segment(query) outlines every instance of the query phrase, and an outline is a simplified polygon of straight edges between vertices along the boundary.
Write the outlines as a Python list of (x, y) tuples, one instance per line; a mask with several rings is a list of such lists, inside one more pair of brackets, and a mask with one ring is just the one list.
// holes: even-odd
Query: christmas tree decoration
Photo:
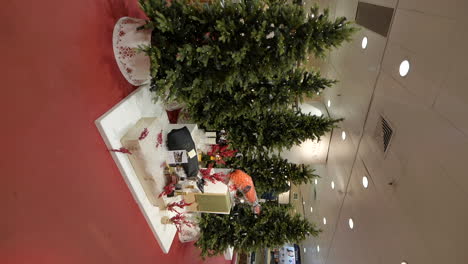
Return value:
[(206, 214), (202, 214), (199, 221), (199, 227), (201, 231), (201, 235), (195, 245), (201, 249), (201, 254), (203, 257), (208, 256), (221, 255), (228, 247), (233, 247), (236, 252), (242, 253), (253, 252), (261, 249), (268, 248), (279, 247), (287, 243), (299, 243), (309, 236), (317, 236), (321, 231), (308, 221), (298, 214), (291, 214), (291, 206), (286, 206), (274, 204), (265, 204), (260, 215), (255, 214), (247, 204), (238, 204), (233, 209), (229, 215)]
[(349, 40), (352, 33), (356, 30), (347, 19), (341, 16), (331, 21), (328, 10), (319, 15), (317, 6), (310, 10), (315, 16), (308, 16), (302, 7), (288, 3), (284, 0), (271, 1), (265, 0), (243, 1), (239, 3), (228, 1), (214, 0), (209, 5), (183, 0), (172, 1), (169, 6), (165, 0), (140, 0), (140, 5), (148, 17), (147, 24), (140, 28), (152, 30), (152, 45), (142, 48), (150, 58), (153, 91), (168, 100), (176, 99), (181, 102), (199, 101), (206, 98), (205, 92), (224, 91), (233, 95), (249, 90), (251, 84), (258, 84), (262, 78), (271, 79), (288, 72), (299, 62), (304, 61), (309, 53), (322, 57), (326, 51), (338, 46), (344, 41)]
[(184, 200), (182, 200), (178, 202), (174, 202), (167, 204), (166, 208), (167, 210), (172, 212), (179, 213), (176, 208), (178, 208), (182, 209), (193, 204), (194, 203), (188, 203)]
[(228, 161), (234, 157), (237, 152), (237, 150), (231, 150), (228, 145), (221, 146), (216, 144), (217, 145), (211, 145), (211, 149), (205, 154), (205, 153), (202, 154), (201, 161), (209, 165), (207, 166), (217, 167), (219, 167), (215, 165), (225, 165), (227, 160)]
[(118, 149), (111, 149), (108, 151), (115, 152), (126, 154), (132, 155), (132, 151), (131, 153), (127, 148), (123, 147), (122, 147)]
[[(205, 184), (221, 184), (226, 181), (226, 175), (212, 172), (214, 166), (227, 166), (235, 170), (228, 175), (231, 185), (224, 188), (242, 193), (245, 203), (239, 203), (232, 208), (228, 190), (219, 202), (214, 203), (215, 196), (208, 193), (187, 193), (183, 199), (194, 203), (197, 212), (204, 212), (199, 219), (200, 237), (196, 244), (202, 250), (202, 256), (218, 255), (230, 247), (239, 252), (250, 252), (265, 248), (281, 246), (286, 243), (298, 243), (310, 235), (317, 236), (320, 230), (299, 215), (291, 213), (291, 207), (267, 204), (260, 208), (256, 194), (285, 192), (291, 185), (307, 183), (317, 177), (309, 167), (290, 163), (274, 153), (300, 144), (306, 140), (318, 140), (333, 129), (341, 120), (301, 113), (296, 105), (304, 96), (313, 97), (335, 84), (335, 80), (324, 78), (318, 73), (301, 68), (311, 56), (322, 57), (330, 50), (349, 40), (356, 28), (343, 17), (331, 18), (327, 9), (320, 13), (317, 5), (309, 10), (283, 0), (252, 0), (235, 3), (231, 1), (214, 0), (207, 4), (189, 0), (138, 0), (148, 19), (139, 30), (151, 30), (151, 45), (139, 47), (150, 57), (151, 89), (167, 105), (176, 102), (182, 104), (192, 120), (204, 129), (226, 132), (222, 141), (230, 146), (214, 145), (201, 159), (207, 167), (186, 174), (201, 174), (201, 178), (196, 184), (203, 191)], [(183, 215), (179, 213), (169, 221), (180, 226), (189, 225)], [(172, 193), (175, 187), (171, 184), (166, 186), (160, 196)], [(170, 210), (177, 211), (178, 204), (171, 204)]]
[(226, 182), (227, 176), (227, 175), (221, 172), (213, 173), (212, 172), (213, 167), (213, 163), (210, 163), (206, 169), (200, 169), (200, 174), (201, 172), (202, 177), (205, 181), (209, 181), (213, 183), (216, 183), (217, 181), (222, 182)]
[(138, 139), (141, 140), (145, 139), (148, 135), (149, 134), (149, 130), (146, 128), (144, 128), (144, 129), (141, 133)]
[(163, 132), (162, 130), (158, 133), (157, 137), (156, 148), (157, 148), (163, 144)]
[(175, 189), (175, 187), (174, 183), (169, 183), (171, 184), (166, 185), (164, 188), (163, 192), (160, 193), (158, 197), (159, 198), (161, 198), (163, 196), (167, 196), (173, 193)]
[(176, 215), (170, 218), (169, 217), (165, 217), (161, 218), (161, 223), (164, 224), (173, 224), (175, 225), (178, 232), (181, 232), (184, 226), (193, 227), (195, 226), (195, 223), (194, 223), (188, 219), (188, 218), (185, 214), (176, 212)]

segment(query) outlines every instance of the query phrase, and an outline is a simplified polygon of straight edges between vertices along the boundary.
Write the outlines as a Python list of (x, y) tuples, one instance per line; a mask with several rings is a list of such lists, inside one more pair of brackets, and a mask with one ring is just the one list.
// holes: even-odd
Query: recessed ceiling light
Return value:
[(321, 246), (317, 245), (317, 252), (320, 252), (320, 247)]
[(305, 201), (303, 201), (303, 205), (305, 205)]
[(353, 229), (354, 227), (354, 222), (352, 218), (349, 218), (348, 222), (350, 229)]
[(368, 188), (368, 178), (365, 176), (363, 176), (362, 180), (362, 184), (364, 188)]
[(368, 38), (367, 37), (363, 37), (361, 45), (362, 49), (366, 49), (368, 42)]
[(310, 207), (310, 211), (312, 214), (313, 211), (313, 207)]
[(331, 183), (331, 188), (334, 189), (335, 189), (335, 184), (333, 180)]
[(402, 264), (409, 264), (405, 261), (404, 261), (402, 262), (400, 263)]
[(323, 224), (326, 225), (327, 221), (327, 220), (324, 216), (323, 220)]
[(405, 61), (402, 61), (399, 68), (399, 72), (400, 76), (405, 77), (408, 73), (410, 69), (410, 65), (408, 60), (403, 60)]
[(304, 251), (305, 254), (307, 250), (306, 249), (306, 248), (303, 249)]
[(344, 131), (343, 130), (341, 135), (343, 142), (346, 138), (346, 132)]
[(329, 99), (327, 102), (327, 106), (330, 107), (331, 107), (331, 101)]
[(318, 183), (318, 180), (316, 178), (314, 181), (315, 185), (319, 184)]

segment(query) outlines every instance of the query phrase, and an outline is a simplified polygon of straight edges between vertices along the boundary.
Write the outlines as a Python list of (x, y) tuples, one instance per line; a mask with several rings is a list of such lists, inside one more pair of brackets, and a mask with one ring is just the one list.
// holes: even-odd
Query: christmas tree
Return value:
[(291, 110), (291, 106), (297, 99), (330, 86), (334, 81), (321, 78), (318, 73), (309, 73), (298, 70), (295, 66), (311, 54), (322, 57), (327, 50), (337, 46), (349, 38), (355, 29), (343, 16), (331, 21), (327, 9), (320, 15), (317, 7), (312, 8), (308, 15), (301, 6), (289, 4), (282, 0), (254, 0), (238, 3), (215, 1), (208, 5), (180, 0), (139, 0), (149, 19), (144, 28), (152, 30), (152, 45), (145, 49), (151, 58), (153, 90), (169, 100), (174, 99), (186, 104), (193, 119), (203, 127), (214, 129), (226, 129), (235, 148), (244, 152), (288, 148), (308, 138), (317, 139), (326, 132), (330, 131), (338, 120), (304, 115)]
[(254, 182), (257, 193), (260, 196), (265, 193), (274, 193), (276, 194), (288, 191), (290, 188), (290, 184), (298, 185), (311, 182), (315, 177), (320, 177), (312, 172), (314, 171), (304, 165), (294, 164), (276, 154), (270, 155), (260, 153), (255, 155), (245, 155), (239, 158), (230, 160), (230, 167), (237, 169), (241, 169), (251, 176)]
[(295, 70), (272, 79), (261, 79), (260, 82), (250, 85), (250, 89), (241, 93), (231, 94), (225, 91), (213, 91), (205, 93), (205, 100), (190, 100), (187, 105), (193, 120), (200, 125), (211, 128), (224, 126), (229, 120), (241, 118), (254, 118), (259, 115), (274, 112), (280, 112), (301, 100), (305, 96), (311, 97), (334, 84), (337, 81), (322, 78), (318, 72), (306, 72), (300, 69)]
[(250, 206), (243, 204), (237, 204), (231, 211), (230, 215), (208, 214), (202, 214), (199, 223), (201, 235), (196, 244), (202, 251), (202, 256), (208, 256), (221, 255), (228, 247), (233, 247), (236, 252), (253, 252), (260, 249), (278, 247), (282, 246), (286, 243), (298, 243), (311, 235), (316, 237), (321, 231), (300, 215), (298, 214), (291, 214), (291, 207), (282, 205), (270, 204), (263, 204), (260, 215), (255, 215)]
[(281, 112), (264, 113), (252, 116), (243, 116), (239, 118), (226, 119), (226, 122), (219, 129), (224, 128), (228, 133), (228, 139), (232, 148), (238, 150), (242, 153), (246, 154), (252, 152), (256, 153), (265, 152), (276, 150), (290, 149), (292, 146), (297, 145), (308, 139), (315, 140), (319, 140), (325, 133), (330, 132), (341, 119), (333, 119), (326, 117), (307, 114), (291, 109), (287, 109)]
[(141, 5), (149, 19), (144, 29), (152, 29), (152, 45), (144, 49), (151, 58), (151, 72), (153, 79), (153, 90), (159, 94), (182, 102), (206, 100), (207, 92), (225, 91), (233, 95), (251, 90), (250, 85), (259, 83), (264, 79), (269, 80), (288, 72), (311, 53), (322, 57), (326, 51), (349, 39), (355, 29), (343, 16), (331, 21), (327, 10), (320, 15), (317, 7), (312, 8), (308, 15), (302, 7), (288, 3), (284, 0), (251, 0), (238, 3), (216, 0), (209, 5), (189, 2), (188, 0), (140, 0)]

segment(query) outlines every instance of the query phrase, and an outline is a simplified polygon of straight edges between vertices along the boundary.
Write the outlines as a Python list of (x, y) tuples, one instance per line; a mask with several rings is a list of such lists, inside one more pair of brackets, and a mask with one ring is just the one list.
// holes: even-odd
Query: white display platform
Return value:
[[(95, 123), (108, 149), (117, 149), (121, 147), (121, 139), (127, 132), (132, 127), (143, 117), (158, 117), (160, 121), (167, 124), (163, 127), (170, 129), (176, 129), (186, 125), (182, 124), (168, 124), (168, 119), (162, 104), (159, 102), (153, 103), (153, 95), (149, 90), (149, 85), (145, 85), (140, 87), (124, 99), (95, 121)], [(139, 206), (147, 222), (151, 229), (163, 252), (168, 253), (177, 231), (175, 226), (171, 224), (161, 224), (161, 218), (166, 216), (171, 217), (176, 214), (163, 210), (161, 210), (150, 202), (139, 180), (127, 155), (115, 152), (109, 152), (113, 158), (128, 186), (135, 200)], [(233, 257), (233, 249), (228, 249), (224, 254), (225, 260), (231, 260)], [(196, 127), (188, 126), (194, 137), (193, 131), (197, 130)], [(210, 189), (210, 183), (206, 188)]]
[[(149, 90), (149, 86), (145, 85), (140, 87), (94, 122), (105, 142), (108, 149), (117, 149), (121, 147), (120, 140), (129, 129), (142, 117), (158, 117), (164, 122), (168, 122), (166, 113), (160, 103), (152, 103), (153, 95)], [(161, 217), (166, 216), (172, 217), (173, 213), (168, 212), (152, 205), (148, 199), (139, 180), (138, 179), (126, 154), (111, 152), (110, 153), (119, 169), (142, 212), (155, 237), (164, 253), (168, 253), (176, 233), (176, 229), (174, 225), (168, 224), (161, 224)]]
[(233, 248), (228, 248), (224, 253), (224, 258), (227, 260), (232, 260), (234, 255), (234, 253)]

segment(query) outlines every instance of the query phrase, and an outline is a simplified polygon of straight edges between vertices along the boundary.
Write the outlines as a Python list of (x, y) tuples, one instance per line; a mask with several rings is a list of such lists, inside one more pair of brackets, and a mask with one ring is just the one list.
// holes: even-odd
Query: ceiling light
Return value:
[(366, 49), (368, 42), (368, 38), (367, 37), (363, 37), (361, 45), (362, 49)]
[(303, 201), (303, 205), (305, 205), (305, 201)]
[(319, 184), (318, 183), (318, 180), (316, 178), (314, 181), (315, 185)]
[(350, 229), (353, 229), (354, 227), (354, 222), (352, 218), (349, 218), (348, 222)]
[(323, 220), (323, 224), (326, 225), (327, 221), (327, 220), (324, 216)]
[(405, 261), (404, 261), (402, 262), (400, 263), (402, 264), (409, 264)]
[(329, 99), (327, 102), (327, 106), (330, 107), (331, 107), (331, 101)]
[(335, 188), (335, 184), (333, 180), (331, 183), (331, 188), (334, 189)]
[(321, 246), (317, 245), (317, 252), (320, 252), (320, 247)]
[(310, 211), (312, 214), (313, 211), (313, 207), (310, 207)]
[(400, 76), (405, 77), (408, 73), (410, 69), (410, 65), (408, 60), (403, 60), (405, 61), (402, 61), (399, 68), (399, 72)]
[(344, 131), (343, 130), (341, 135), (343, 142), (346, 138), (346, 132)]
[(368, 188), (368, 178), (365, 176), (363, 176), (362, 180), (362, 184), (364, 188)]
[(305, 254), (307, 250), (306, 249), (306, 248), (303, 249), (304, 251)]

